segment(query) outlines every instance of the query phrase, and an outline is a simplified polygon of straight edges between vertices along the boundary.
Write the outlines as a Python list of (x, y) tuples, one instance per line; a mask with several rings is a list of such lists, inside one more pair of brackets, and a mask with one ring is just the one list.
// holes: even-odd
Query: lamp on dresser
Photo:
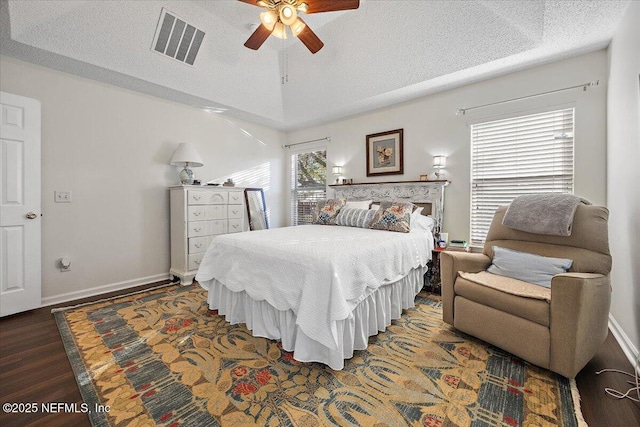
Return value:
[(194, 183), (193, 173), (190, 167), (203, 167), (203, 162), (194, 145), (190, 143), (180, 143), (173, 155), (171, 159), (170, 164), (174, 166), (182, 166), (183, 168), (179, 175), (182, 184), (190, 185)]

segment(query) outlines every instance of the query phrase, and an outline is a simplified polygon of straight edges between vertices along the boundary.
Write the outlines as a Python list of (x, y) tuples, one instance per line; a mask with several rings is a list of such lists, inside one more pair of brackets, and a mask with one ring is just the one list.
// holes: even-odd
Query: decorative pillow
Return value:
[(509, 277), (548, 288), (551, 288), (551, 280), (554, 275), (564, 273), (571, 267), (573, 261), (569, 259), (546, 257), (538, 255), (495, 246), (493, 246), (494, 255), (492, 265), (486, 270), (490, 273)]
[(420, 215), (418, 218), (411, 218), (410, 225), (412, 230), (420, 230), (433, 232), (435, 221), (432, 217)]
[(313, 223), (323, 225), (335, 225), (335, 221), (338, 214), (340, 210), (346, 203), (346, 199), (330, 199), (328, 200), (322, 200), (317, 203)]
[(382, 202), (369, 228), (374, 229), (402, 232), (410, 232), (410, 216), (413, 210), (414, 205), (412, 203), (402, 202)]
[(368, 209), (350, 209), (345, 206), (343, 209), (341, 209), (336, 218), (336, 225), (343, 226), (355, 227), (364, 228), (369, 228), (374, 217), (376, 213), (376, 211)]
[(367, 211), (372, 203), (372, 200), (356, 201), (351, 201), (347, 200), (347, 204), (343, 207), (350, 209), (367, 209)]

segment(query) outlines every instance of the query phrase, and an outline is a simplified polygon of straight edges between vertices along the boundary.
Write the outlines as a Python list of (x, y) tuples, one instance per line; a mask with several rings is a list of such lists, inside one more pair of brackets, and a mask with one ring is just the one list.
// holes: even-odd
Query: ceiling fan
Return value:
[(359, 0), (238, 0), (242, 2), (265, 8), (267, 10), (260, 15), (261, 24), (243, 45), (257, 51), (270, 35), (283, 39), (287, 39), (287, 26), (293, 35), (301, 40), (304, 45), (314, 54), (322, 48), (324, 44), (302, 19), (298, 13), (308, 14), (355, 9), (359, 8)]

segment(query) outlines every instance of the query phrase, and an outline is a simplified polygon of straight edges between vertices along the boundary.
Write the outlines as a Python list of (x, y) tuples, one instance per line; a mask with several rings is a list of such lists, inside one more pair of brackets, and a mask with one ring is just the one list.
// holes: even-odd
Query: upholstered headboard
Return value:
[(444, 203), (444, 187), (449, 184), (449, 181), (408, 181), (410, 182), (370, 183), (343, 185), (331, 185), (335, 193), (335, 198), (346, 198), (349, 200), (372, 200), (377, 202), (384, 201), (409, 201), (419, 206), (424, 207), (422, 214), (432, 216), (435, 222), (434, 233), (440, 233), (442, 226)]

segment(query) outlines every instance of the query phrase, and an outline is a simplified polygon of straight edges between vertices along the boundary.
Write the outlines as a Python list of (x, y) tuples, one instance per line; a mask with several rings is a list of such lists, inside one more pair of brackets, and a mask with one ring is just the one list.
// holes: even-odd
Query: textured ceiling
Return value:
[[(258, 22), (259, 8), (233, 0), (195, 1), (78, 1), (2, 0), (0, 14), (0, 53), (21, 59), (194, 106), (214, 108), (223, 114), (286, 130), (317, 124), (536, 65), (607, 47), (630, 1), (447, 1), (361, 0), (360, 9), (305, 16), (305, 20), (326, 45), (314, 56), (294, 37), (284, 42), (271, 36), (259, 51), (253, 51), (242, 46), (252, 32), (251, 25)], [(207, 33), (193, 67), (152, 52), (151, 46), (162, 7)]]

